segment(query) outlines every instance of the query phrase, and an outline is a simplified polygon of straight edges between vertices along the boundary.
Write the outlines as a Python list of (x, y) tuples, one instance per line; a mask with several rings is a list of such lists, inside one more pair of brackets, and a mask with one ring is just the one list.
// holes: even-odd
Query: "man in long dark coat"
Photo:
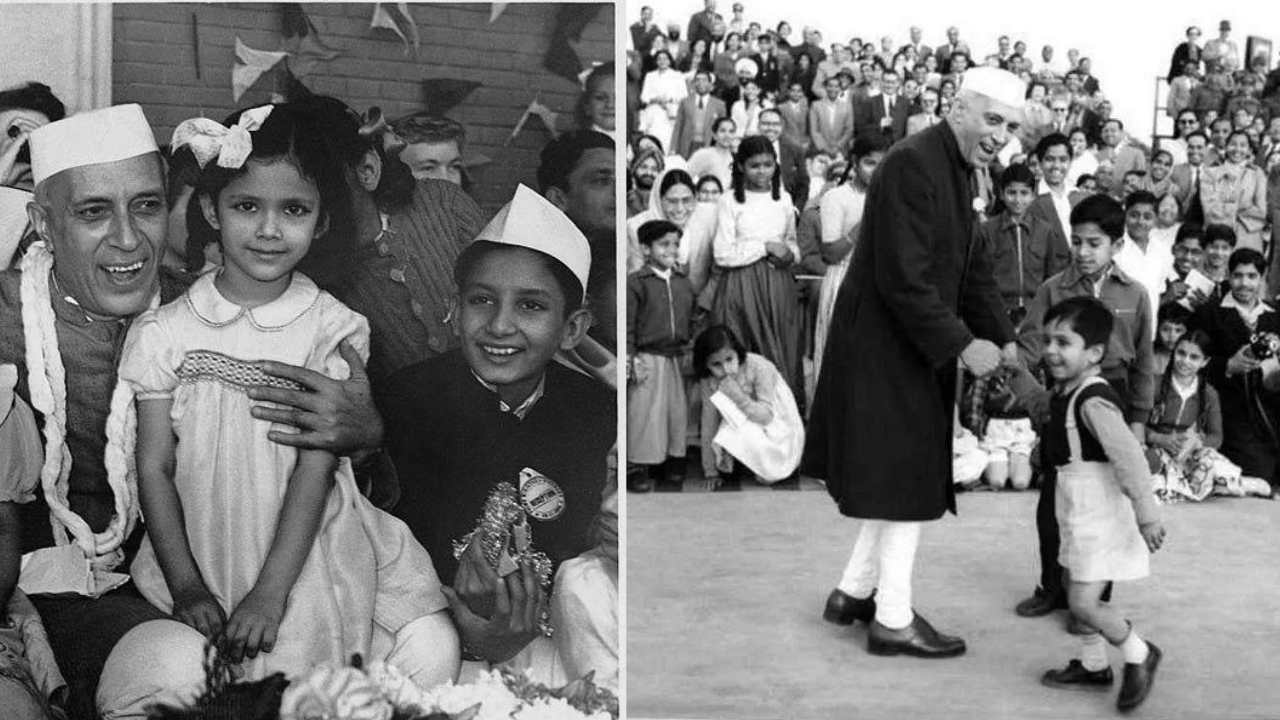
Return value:
[(869, 649), (873, 654), (948, 657), (964, 653), (965, 641), (938, 633), (911, 608), (911, 575), (922, 522), (938, 519), (955, 505), (951, 468), (957, 362), (979, 377), (995, 370), (1002, 356), (1016, 357), (1013, 332), (997, 293), (987, 249), (974, 246), (974, 227), (983, 201), (975, 199), (974, 168), (986, 167), (1020, 124), (1025, 86), (1015, 75), (995, 68), (975, 68), (965, 74), (963, 90), (947, 120), (902, 141), (885, 156), (870, 183), (860, 241), (834, 309), (831, 334), (817, 387), (802, 472), (823, 479), (843, 515), (865, 519), (844, 578), (829, 598), (824, 618), (844, 625), (860, 619), (870, 624)]

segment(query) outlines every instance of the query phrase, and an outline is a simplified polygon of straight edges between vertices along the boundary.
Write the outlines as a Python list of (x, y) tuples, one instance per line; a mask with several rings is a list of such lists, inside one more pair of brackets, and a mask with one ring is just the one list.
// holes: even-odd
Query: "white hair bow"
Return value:
[(202, 170), (209, 161), (217, 157), (217, 166), (232, 169), (240, 168), (252, 152), (252, 140), (249, 133), (259, 129), (273, 110), (272, 104), (244, 110), (235, 126), (228, 128), (213, 120), (206, 118), (192, 118), (184, 121), (175, 128), (171, 143), (172, 150), (176, 150), (185, 145), (191, 148)]

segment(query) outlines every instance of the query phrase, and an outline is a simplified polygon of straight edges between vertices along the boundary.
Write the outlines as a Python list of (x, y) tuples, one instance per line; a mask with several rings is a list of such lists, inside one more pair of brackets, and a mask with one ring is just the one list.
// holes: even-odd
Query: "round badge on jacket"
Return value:
[(564, 492), (556, 482), (532, 469), (526, 468), (520, 472), (520, 495), (522, 507), (531, 516), (542, 521), (554, 520), (563, 514), (567, 503)]

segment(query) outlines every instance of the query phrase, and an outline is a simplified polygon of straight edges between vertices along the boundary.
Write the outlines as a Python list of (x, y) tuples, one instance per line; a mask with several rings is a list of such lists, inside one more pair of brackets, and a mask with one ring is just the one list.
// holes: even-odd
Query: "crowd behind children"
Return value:
[[(1132, 432), (1143, 441), (1163, 500), (1201, 500), (1211, 493), (1268, 495), (1277, 477), (1279, 402), (1269, 348), (1280, 274), (1272, 248), (1280, 221), (1280, 69), (1267, 71), (1270, 57), (1245, 58), (1224, 20), (1218, 37), (1201, 47), (1197, 27), (1176, 50), (1170, 68), (1172, 137), (1141, 138), (1115, 117), (1088, 57), (1046, 46), (1034, 55), (1020, 39), (1002, 36), (989, 54), (971, 48), (954, 26), (935, 49), (925, 44), (922, 29), (912, 27), (905, 42), (849, 40), (824, 45), (819, 28), (805, 28), (797, 39), (788, 22), (764, 30), (735, 4), (733, 22), (726, 22), (711, 0), (687, 25), (663, 30), (648, 7), (630, 28), (629, 83), (628, 269), (635, 306), (628, 306), (629, 431), (647, 450), (630, 454), (629, 488), (640, 491), (687, 477), (686, 448), (700, 447), (703, 458), (721, 451), (705, 418), (705, 369), (693, 362), (695, 341), (707, 330), (728, 331), (746, 351), (772, 366), (804, 418), (822, 362), (826, 327), (858, 237), (862, 197), (877, 162), (896, 142), (943, 121), (967, 68), (979, 63), (1011, 70), (1028, 84), (1024, 123), (990, 167), (980, 172), (976, 191), (984, 218), (975, 242), (991, 255), (1001, 296), (1019, 335), (1024, 363), (1041, 369), (1040, 335), (1044, 313), (1060, 300), (1084, 294), (1100, 298), (1117, 316), (1102, 375), (1118, 388)], [(956, 444), (956, 481), (967, 489), (1028, 488), (1041, 479), (1038, 420), (1013, 400), (1008, 373), (966, 382)], [(1111, 198), (1122, 218), (1117, 235), (1073, 236), (1072, 211), (1090, 196)], [(656, 352), (684, 379), (676, 384), (666, 374), (659, 402), (646, 356)], [(676, 246), (657, 252), (648, 241), (659, 221)], [(740, 472), (765, 480), (756, 467), (738, 457)], [(765, 402), (764, 395), (747, 393), (735, 406)], [(703, 461), (708, 478), (729, 472)], [(668, 428), (660, 444), (650, 443), (658, 426)], [(804, 433), (802, 420), (785, 437)]]

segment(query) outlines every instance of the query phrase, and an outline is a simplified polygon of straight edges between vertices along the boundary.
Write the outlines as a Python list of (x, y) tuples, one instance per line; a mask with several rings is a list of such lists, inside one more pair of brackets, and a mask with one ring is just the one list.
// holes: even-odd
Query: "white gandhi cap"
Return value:
[(513, 197), (478, 235), (476, 240), (523, 247), (546, 254), (565, 265), (579, 281), (585, 293), (591, 262), (591, 251), (586, 237), (562, 211), (538, 193), (520, 183)]
[(1003, 104), (1020, 109), (1024, 106), (1027, 86), (1022, 80), (1012, 73), (1003, 69), (981, 66), (964, 71), (961, 86), (963, 90), (976, 92)]
[(83, 112), (40, 127), (33, 132), (30, 139), (32, 176), (36, 185), (64, 170), (73, 168), (114, 162), (158, 151), (153, 132), (139, 104), (127, 104)]

